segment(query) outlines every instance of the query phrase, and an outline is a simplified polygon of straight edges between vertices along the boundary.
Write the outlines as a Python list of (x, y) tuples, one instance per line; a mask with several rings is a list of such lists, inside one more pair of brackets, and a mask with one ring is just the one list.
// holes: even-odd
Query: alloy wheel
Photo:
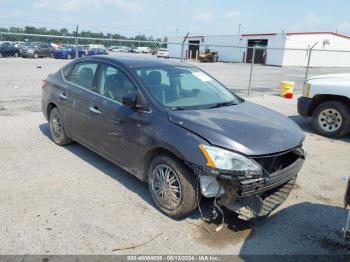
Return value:
[(181, 199), (181, 186), (180, 181), (177, 175), (173, 169), (169, 165), (162, 164), (155, 167), (153, 171), (152, 189), (157, 200), (164, 208), (172, 210), (177, 208), (179, 206)]
[(63, 127), (63, 125), (59, 117), (58, 116), (54, 116), (54, 118), (52, 120), (52, 133), (54, 137), (54, 138), (58, 140), (62, 138), (64, 134)]

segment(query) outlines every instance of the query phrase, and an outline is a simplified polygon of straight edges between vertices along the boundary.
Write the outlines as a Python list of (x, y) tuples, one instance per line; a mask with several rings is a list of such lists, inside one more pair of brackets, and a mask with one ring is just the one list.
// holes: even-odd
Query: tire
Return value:
[(312, 125), (314, 130), (321, 135), (333, 138), (339, 138), (344, 136), (350, 132), (350, 110), (348, 106), (341, 102), (337, 101), (330, 101), (319, 104), (313, 112), (312, 117)]
[(50, 111), (49, 120), (49, 124), (51, 136), (53, 140), (56, 144), (61, 146), (66, 145), (72, 143), (72, 140), (68, 138), (65, 132), (64, 128), (63, 119), (57, 107), (55, 107)]
[(39, 58), (39, 56), (37, 52), (36, 51), (33, 55), (34, 60), (35, 59)]
[(72, 57), (69, 53), (67, 56), (67, 60), (68, 58), (69, 60), (73, 58)]
[(4, 56), (3, 55), (0, 51), (0, 58)]
[(14, 54), (14, 58), (15, 56), (16, 58), (19, 57), (19, 53), (17, 52), (15, 52)]
[[(198, 182), (193, 173), (179, 160), (169, 155), (159, 155), (154, 158), (148, 170), (148, 186), (152, 198), (157, 207), (165, 214), (173, 218), (180, 218), (191, 214), (197, 207), (196, 191)], [(159, 185), (162, 184), (158, 182), (159, 172), (157, 176), (157, 170), (163, 170), (163, 174), (167, 173), (165, 168), (170, 168), (169, 176), (171, 181), (174, 181), (169, 184), (174, 188), (178, 188), (175, 192), (174, 189), (168, 189), (172, 192), (167, 195), (177, 196), (172, 198), (171, 197), (172, 204), (164, 204), (161, 199), (162, 199)], [(169, 202), (169, 198), (165, 201)]]

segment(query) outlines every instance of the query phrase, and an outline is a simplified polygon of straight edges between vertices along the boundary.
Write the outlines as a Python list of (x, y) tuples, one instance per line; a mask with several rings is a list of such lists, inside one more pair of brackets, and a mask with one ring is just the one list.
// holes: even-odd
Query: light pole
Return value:
[(241, 35), (241, 28), (242, 24), (239, 24), (238, 36), (239, 35)]

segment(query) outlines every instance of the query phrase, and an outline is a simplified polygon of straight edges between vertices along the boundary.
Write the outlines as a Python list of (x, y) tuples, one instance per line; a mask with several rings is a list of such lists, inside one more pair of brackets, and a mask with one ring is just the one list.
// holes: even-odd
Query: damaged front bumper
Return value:
[(221, 171), (205, 169), (194, 169), (198, 176), (199, 174), (201, 192), (204, 197), (211, 198), (216, 198), (218, 204), (238, 213), (240, 219), (249, 220), (261, 216), (267, 216), (275, 209), (285, 201), (292, 189), (296, 181), (296, 177), (304, 162), (305, 156), (305, 152), (300, 148), (296, 148), (286, 153), (285, 155), (271, 156), (269, 161), (259, 159), (262, 165), (264, 171), (264, 175), (260, 177), (240, 177)]

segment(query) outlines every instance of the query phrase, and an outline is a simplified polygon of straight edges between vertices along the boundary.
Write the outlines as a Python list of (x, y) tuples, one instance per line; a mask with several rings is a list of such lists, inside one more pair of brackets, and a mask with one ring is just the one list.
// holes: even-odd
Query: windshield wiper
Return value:
[(175, 107), (170, 107), (171, 112), (172, 111), (185, 110), (185, 108), (183, 107), (173, 106)]
[(207, 108), (209, 109), (216, 108), (220, 107), (233, 105), (237, 105), (238, 104), (233, 101), (228, 101), (230, 102), (225, 102), (217, 103)]

